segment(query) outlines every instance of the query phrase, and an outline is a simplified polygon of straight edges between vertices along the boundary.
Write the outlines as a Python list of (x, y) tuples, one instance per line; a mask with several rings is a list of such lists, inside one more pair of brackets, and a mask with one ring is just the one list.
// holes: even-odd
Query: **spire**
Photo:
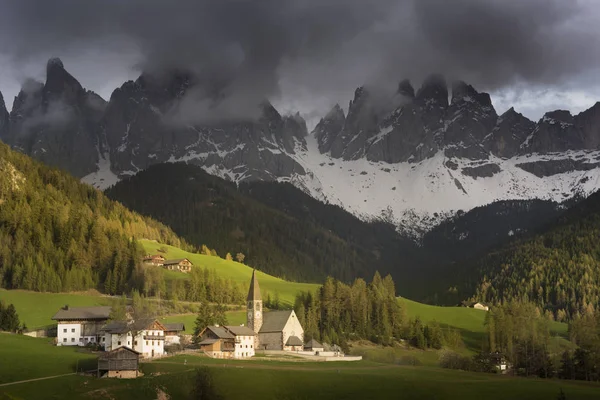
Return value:
[(256, 269), (253, 269), (253, 271), (248, 294), (247, 301), (251, 301), (262, 300), (261, 296), (260, 289), (257, 278), (256, 277)]

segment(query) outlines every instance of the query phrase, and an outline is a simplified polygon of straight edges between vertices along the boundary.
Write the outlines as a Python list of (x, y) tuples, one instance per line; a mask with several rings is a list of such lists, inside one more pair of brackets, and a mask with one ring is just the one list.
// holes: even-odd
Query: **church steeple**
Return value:
[(254, 268), (252, 275), (250, 286), (247, 298), (247, 326), (251, 329), (258, 334), (263, 322), (262, 309), (262, 299), (258, 282), (256, 275), (256, 271)]
[(256, 270), (254, 269), (253, 271), (248, 294), (247, 299), (248, 302), (252, 301), (261, 300), (262, 300), (260, 289), (256, 276)]

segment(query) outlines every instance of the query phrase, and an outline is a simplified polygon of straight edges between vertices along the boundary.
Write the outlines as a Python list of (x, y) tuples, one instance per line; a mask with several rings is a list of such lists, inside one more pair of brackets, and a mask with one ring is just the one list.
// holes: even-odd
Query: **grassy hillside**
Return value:
[[(252, 273), (252, 268), (246, 265), (237, 262), (225, 260), (221, 258), (188, 252), (172, 246), (166, 246), (154, 241), (144, 240), (139, 240), (147, 253), (153, 254), (157, 254), (160, 247), (165, 247), (169, 250), (165, 256), (167, 258), (187, 258), (194, 264), (194, 268), (200, 267), (214, 269), (217, 273), (219, 277), (232, 280), (243, 285), (245, 292), (249, 285)], [(313, 291), (318, 289), (321, 285), (315, 284), (299, 283), (286, 281), (258, 271), (257, 274), (264, 301), (268, 292), (272, 297), (278, 292), (281, 301), (288, 305), (292, 305), (294, 301), (296, 293), (300, 291)], [(169, 272), (164, 276), (168, 279), (187, 279), (187, 275), (179, 272)]]
[[(180, 315), (172, 315), (165, 317), (158, 318), (161, 322), (166, 323), (182, 322), (185, 326), (185, 333), (192, 334), (194, 330), (195, 326), (196, 314), (182, 314)], [(237, 325), (246, 324), (246, 311), (228, 311), (226, 313), (228, 324), (233, 325)]]
[(96, 367), (95, 355), (79, 352), (77, 348), (71, 347), (58, 347), (52, 344), (53, 339), (44, 339), (32, 338), (25, 336), (0, 333), (0, 375), (0, 384), (4, 383), (70, 373), (75, 372), (77, 366), (81, 370), (89, 370)]

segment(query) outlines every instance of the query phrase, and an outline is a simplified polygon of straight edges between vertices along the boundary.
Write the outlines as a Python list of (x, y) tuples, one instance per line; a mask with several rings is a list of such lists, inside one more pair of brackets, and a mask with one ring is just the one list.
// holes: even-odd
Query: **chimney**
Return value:
[(68, 304), (64, 306), (63, 309), (65, 310), (69, 310), (69, 305)]

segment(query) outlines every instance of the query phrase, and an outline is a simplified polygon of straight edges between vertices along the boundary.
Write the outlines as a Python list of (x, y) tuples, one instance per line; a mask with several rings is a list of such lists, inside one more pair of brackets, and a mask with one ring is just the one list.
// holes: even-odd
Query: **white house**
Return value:
[(144, 358), (152, 358), (164, 355), (165, 335), (166, 328), (158, 320), (152, 319), (141, 319), (134, 321), (117, 321), (109, 323), (102, 328), (104, 335), (102, 342), (106, 351), (110, 351), (120, 347), (128, 347), (140, 353)]
[(471, 303), (470, 307), (473, 307), (471, 308), (487, 311), (489, 311), (489, 306), (481, 302), (473, 302), (475, 303)]
[(242, 358), (253, 357), (255, 354), (255, 350), (254, 346), (255, 342), (255, 337), (256, 335), (253, 330), (245, 326), (226, 326), (224, 327), (230, 334), (234, 335), (234, 339), (235, 345), (233, 358)]
[(100, 330), (103, 325), (107, 322), (112, 308), (108, 306), (86, 307), (70, 307), (66, 305), (55, 314), (52, 319), (58, 321), (57, 328), (57, 346), (84, 346), (90, 344), (97, 344), (103, 334)]

